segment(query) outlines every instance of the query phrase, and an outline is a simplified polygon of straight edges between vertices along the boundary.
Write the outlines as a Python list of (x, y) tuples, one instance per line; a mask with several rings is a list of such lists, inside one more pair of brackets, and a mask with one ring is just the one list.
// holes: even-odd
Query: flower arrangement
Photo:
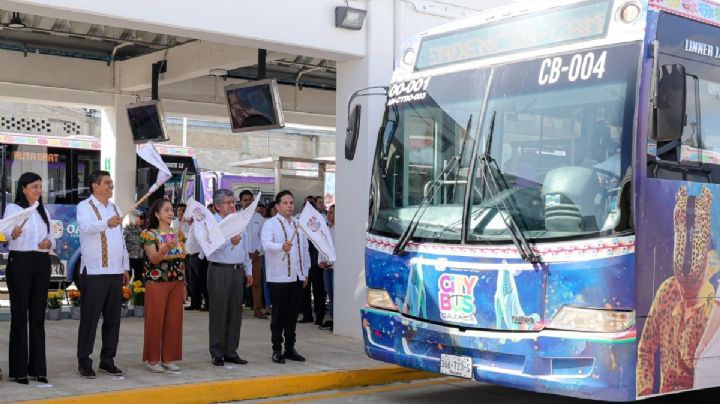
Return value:
[(127, 286), (123, 286), (122, 293), (122, 307), (127, 307), (129, 301), (131, 296), (131, 291), (129, 287)]
[(64, 292), (61, 288), (56, 291), (49, 291), (48, 294), (48, 308), (53, 309), (60, 309), (62, 304), (62, 299), (64, 296)]
[(75, 289), (70, 289), (72, 290), (68, 290), (68, 297), (70, 300), (71, 305), (74, 307), (80, 307), (81, 302), (80, 299), (80, 295), (81, 297), (80, 291)]
[(145, 287), (144, 289), (143, 284), (141, 281), (137, 280), (138, 281), (133, 282), (133, 302), (135, 306), (144, 306), (144, 301)]

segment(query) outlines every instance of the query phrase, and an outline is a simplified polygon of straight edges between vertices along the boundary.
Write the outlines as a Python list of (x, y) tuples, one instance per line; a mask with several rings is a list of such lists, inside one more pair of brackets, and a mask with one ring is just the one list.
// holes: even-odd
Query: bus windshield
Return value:
[(488, 71), (466, 71), (397, 84), (391, 88), (383, 129), (377, 145), (372, 188), (374, 211), (371, 221), (371, 231), (396, 238), (404, 232), (435, 179), (443, 172), (437, 191), (427, 202), (428, 208), (419, 220), (414, 238), (434, 239), (456, 241), (461, 239), (463, 208), (469, 168), (484, 97), (487, 90)]
[[(444, 163), (462, 148), (464, 125), (470, 116), (482, 113), (480, 129), (470, 130), (470, 141), (476, 149), (474, 165), (466, 147), (460, 168), (447, 173), (419, 220), (413, 239), (452, 242), (460, 241), (465, 230), (467, 242), (507, 242), (512, 239), (507, 224), (514, 221), (527, 239), (548, 239), (609, 234), (620, 220), (617, 202), (621, 182), (631, 163), (632, 134), (640, 45), (631, 44), (530, 60), (496, 67), (491, 71), (467, 71), (430, 78), (426, 96), (410, 94), (408, 102), (395, 104), (391, 87), (385, 121), (378, 143), (371, 192), (370, 232), (395, 237), (403, 232), (436, 174), (442, 172)], [(468, 181), (471, 190), (466, 211), (464, 203)], [(444, 98), (437, 95), (438, 90), (448, 95)]]

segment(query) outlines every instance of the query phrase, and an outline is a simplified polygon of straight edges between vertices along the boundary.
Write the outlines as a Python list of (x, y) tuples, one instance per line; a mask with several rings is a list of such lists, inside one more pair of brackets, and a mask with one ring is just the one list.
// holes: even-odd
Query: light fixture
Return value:
[(345, 6), (339, 6), (335, 8), (335, 26), (339, 28), (344, 28), (354, 30), (360, 30), (362, 27), (366, 13), (366, 10), (358, 9)]
[(22, 21), (18, 12), (13, 12), (12, 15), (11, 19), (8, 25), (7, 26), (11, 28), (17, 28), (17, 29), (21, 28), (25, 28), (25, 24)]
[(623, 22), (628, 24), (633, 22), (638, 19), (642, 11), (641, 5), (636, 1), (632, 1), (624, 4), (620, 9), (618, 15), (619, 19)]

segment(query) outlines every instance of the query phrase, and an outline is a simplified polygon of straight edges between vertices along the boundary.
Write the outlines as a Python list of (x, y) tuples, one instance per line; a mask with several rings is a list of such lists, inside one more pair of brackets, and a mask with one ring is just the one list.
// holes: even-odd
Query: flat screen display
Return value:
[(274, 79), (270, 79), (226, 86), (224, 89), (227, 103), (232, 132), (245, 132), (284, 127), (284, 122), (277, 84)]
[(415, 66), (416, 70), (423, 70), (452, 63), (456, 63), (516, 52), (598, 38), (605, 36), (609, 22), (612, 2), (608, 0), (591, 0), (571, 6), (566, 6), (541, 13), (517, 17), (491, 24), (487, 24), (462, 30), (450, 32), (428, 37), (422, 40)]
[(155, 100), (153, 101), (131, 104), (126, 107), (129, 123), (132, 133), (134, 143), (138, 144), (150, 141), (156, 142), (160, 142), (169, 140), (165, 128), (163, 115), (160, 101)]

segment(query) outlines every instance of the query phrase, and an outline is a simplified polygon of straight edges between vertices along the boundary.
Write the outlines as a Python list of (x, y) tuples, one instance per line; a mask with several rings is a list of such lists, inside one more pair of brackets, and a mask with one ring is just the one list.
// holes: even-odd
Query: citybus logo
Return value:
[(459, 322), (467, 324), (476, 324), (477, 321), (475, 317), (476, 308), (475, 304), (474, 289), (478, 280), (478, 276), (471, 276), (452, 274), (442, 274), (438, 280), (438, 284), (439, 288), (438, 295), (439, 308), (441, 319), (445, 321)]

